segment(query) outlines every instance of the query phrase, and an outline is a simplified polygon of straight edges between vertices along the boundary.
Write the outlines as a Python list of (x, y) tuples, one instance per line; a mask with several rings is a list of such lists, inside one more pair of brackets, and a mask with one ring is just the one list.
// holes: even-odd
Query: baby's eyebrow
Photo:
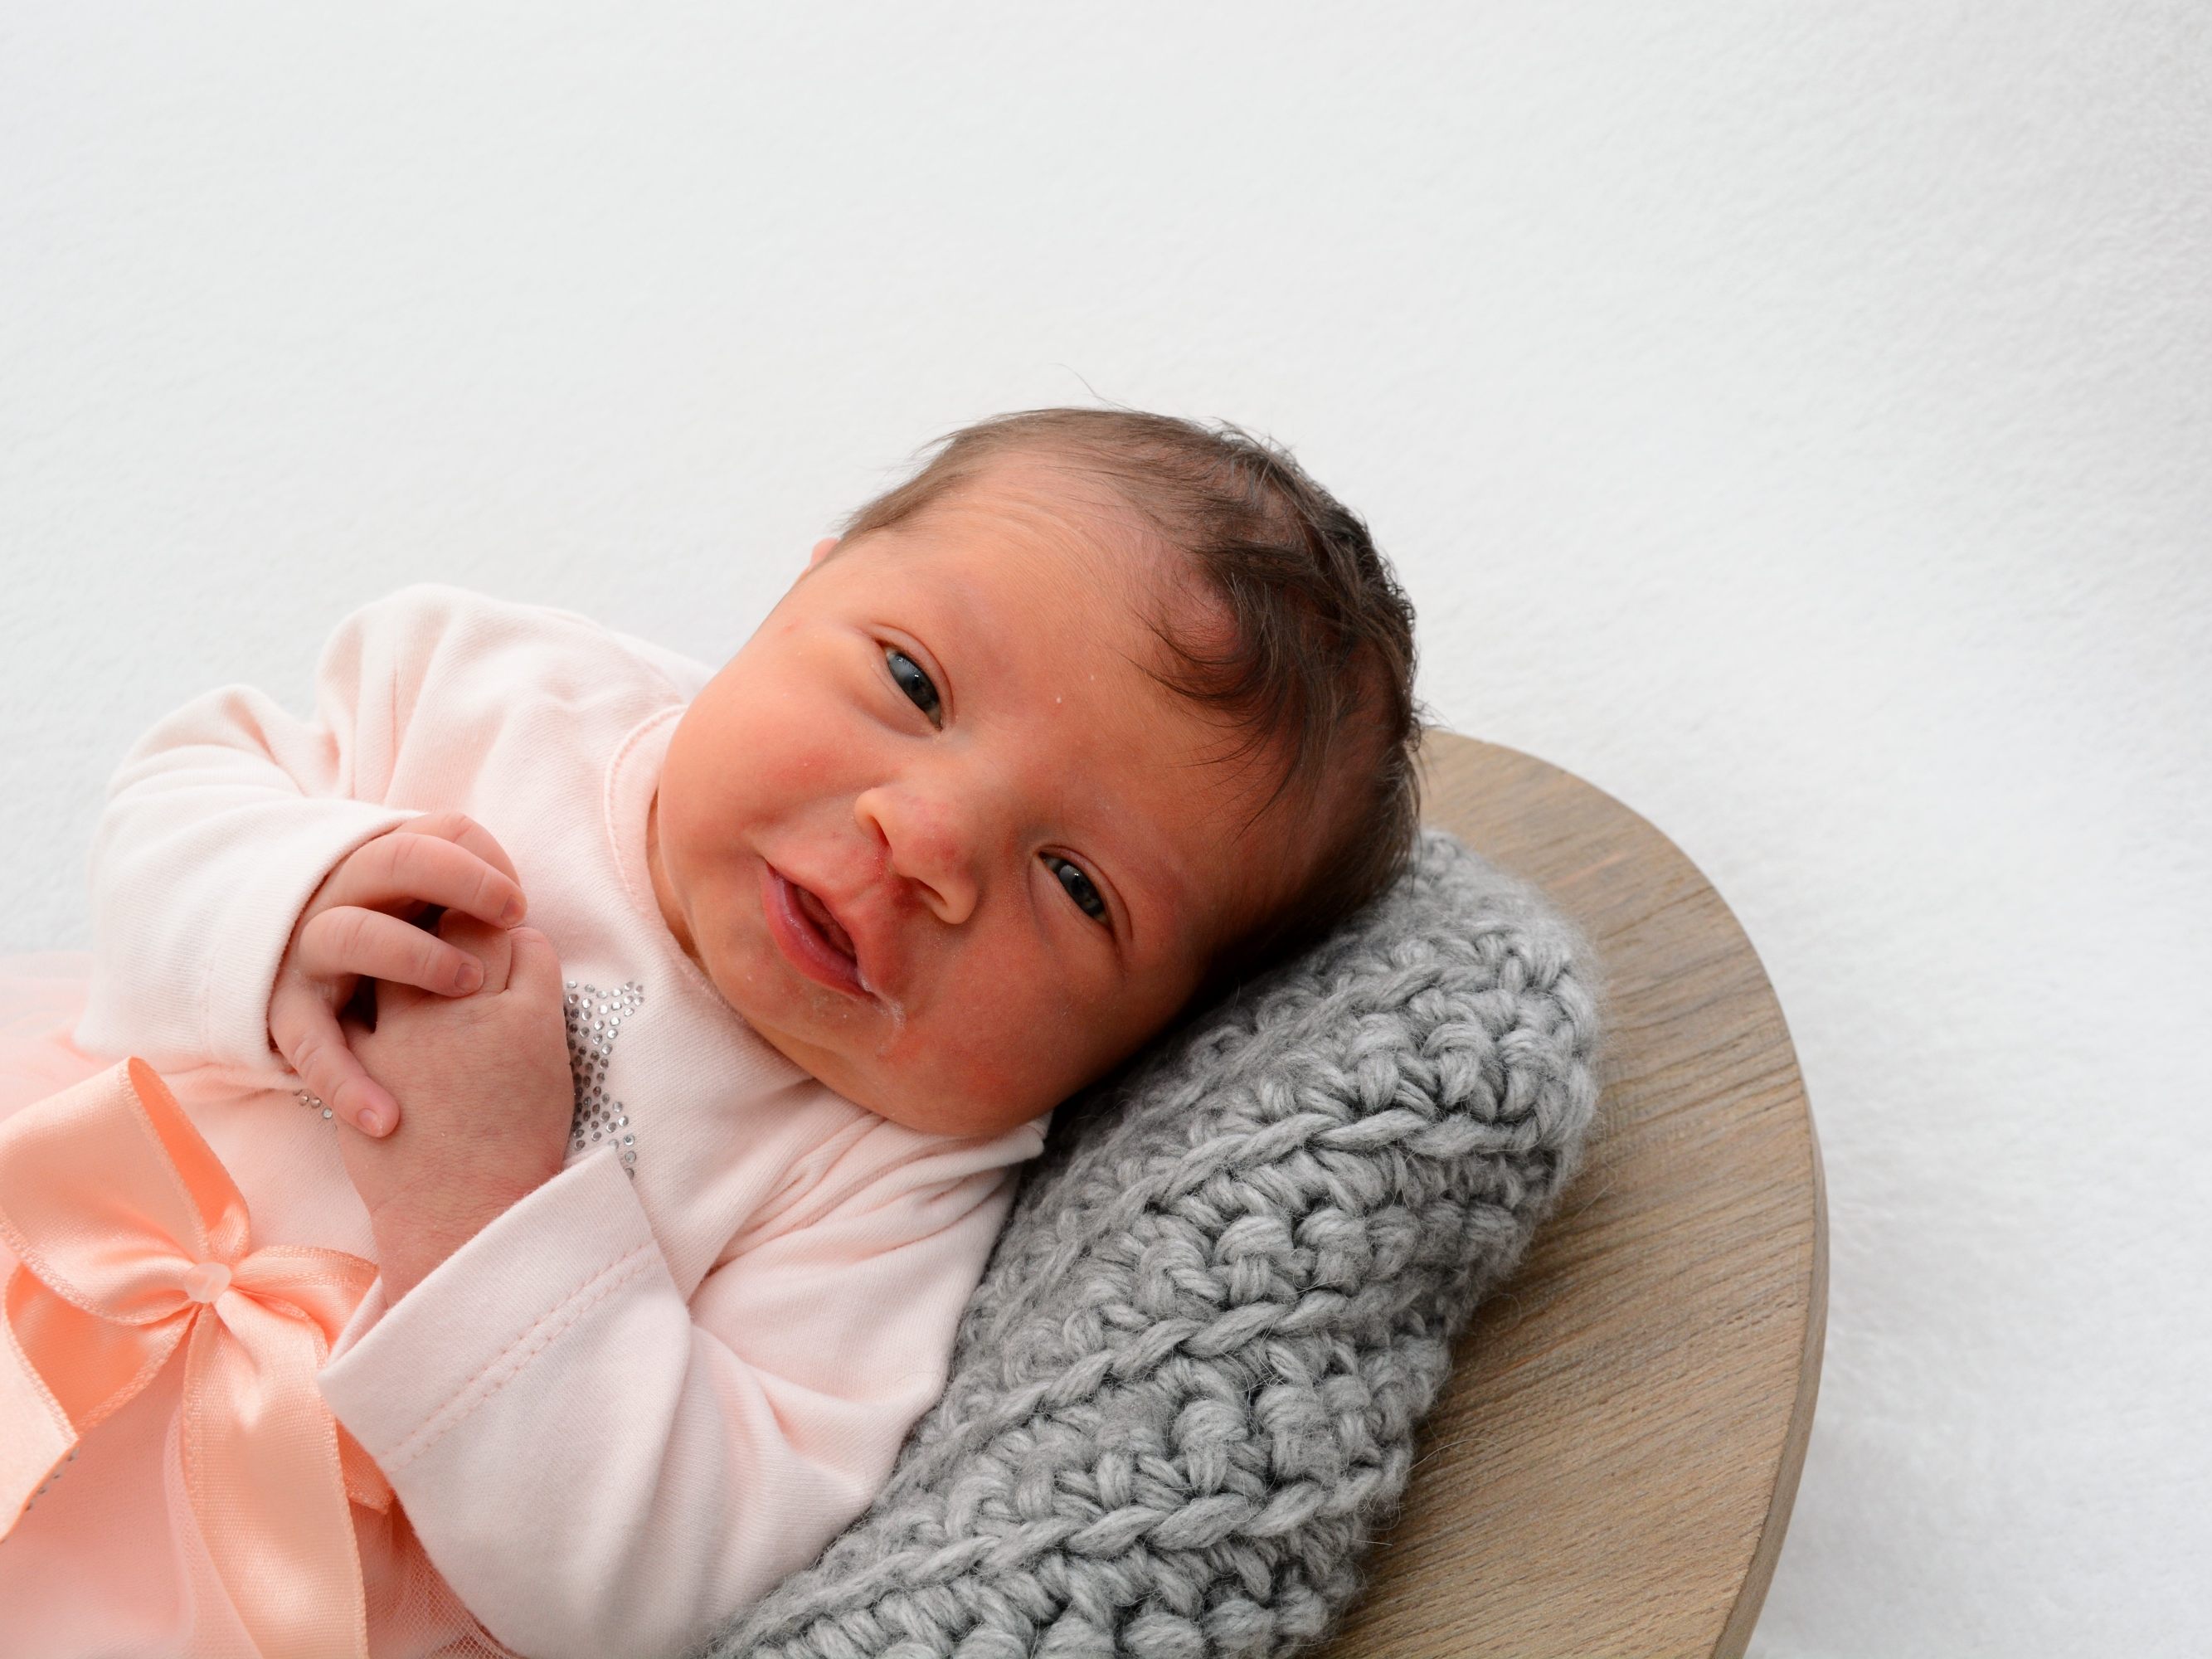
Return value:
[[(1172, 918), (1192, 908), (1196, 895), (1179, 859), (1173, 856), (1176, 842), (1148, 823), (1142, 841), (1149, 845), (1133, 845), (1125, 841), (1114, 848), (1115, 866), (1127, 873), (1121, 884), (1129, 920), (1130, 945), (1138, 945), (1141, 932), (1158, 917), (1171, 923)], [(1123, 821), (1143, 821), (1128, 813)]]

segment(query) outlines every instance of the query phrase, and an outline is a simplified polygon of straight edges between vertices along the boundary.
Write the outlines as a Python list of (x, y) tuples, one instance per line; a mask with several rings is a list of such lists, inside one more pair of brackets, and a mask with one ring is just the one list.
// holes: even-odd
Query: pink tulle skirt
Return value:
[[(257, 1655), (209, 1558), (182, 1481), (177, 1441), (183, 1365), (173, 1362), (130, 1403), (83, 1437), (75, 1458), (0, 1546), (0, 1659), (61, 1659), (120, 1655), (154, 1659)], [(71, 1034), (86, 1006), (93, 958), (82, 951), (0, 955), (0, 1119), (113, 1066), (123, 1055), (89, 1054), (76, 1047)], [(370, 1652), (377, 1659), (496, 1659), (506, 1651), (483, 1634), (422, 1552), (400, 1505), (384, 1514), (356, 1506), (353, 1512), (366, 1585)], [(0, 1243), (0, 1283), (18, 1264), (4, 1243)], [(526, 1517), (516, 1517), (518, 1548), (523, 1547)]]
[(113, 1063), (113, 1060), (86, 1054), (76, 1048), (70, 1035), (84, 1008), (92, 965), (90, 954), (80, 951), (54, 951), (0, 957), (0, 1119), (21, 1105), (69, 1087)]

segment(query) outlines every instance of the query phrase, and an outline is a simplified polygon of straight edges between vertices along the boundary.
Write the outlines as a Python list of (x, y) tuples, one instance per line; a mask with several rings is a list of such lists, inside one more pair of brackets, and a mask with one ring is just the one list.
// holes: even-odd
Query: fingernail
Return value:
[(524, 913), (524, 906), (521, 899), (514, 898), (507, 902), (502, 910), (501, 919), (503, 925), (511, 927), (520, 921)]
[(359, 1115), (357, 1121), (360, 1128), (365, 1133), (374, 1136), (380, 1136), (385, 1131), (385, 1121), (380, 1113), (373, 1109), (364, 1109)]
[(483, 980), (483, 972), (481, 964), (472, 960), (464, 963), (456, 971), (455, 978), (459, 989), (465, 993), (473, 992), (480, 987)]

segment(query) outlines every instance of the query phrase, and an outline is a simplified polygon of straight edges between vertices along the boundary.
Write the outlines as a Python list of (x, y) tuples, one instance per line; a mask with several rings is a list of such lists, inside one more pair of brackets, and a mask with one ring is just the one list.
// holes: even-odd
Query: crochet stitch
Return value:
[(1572, 1171), (1597, 1098), (1598, 988), (1587, 941), (1537, 893), (1438, 831), (1426, 830), (1408, 875), (1333, 936), (1202, 1014), (1063, 1109), (1024, 1184), (959, 1329), (945, 1394), (916, 1426), (877, 1501), (823, 1555), (696, 1651), (708, 1659), (1205, 1659), (1291, 1654), (1325, 1636), (1360, 1588), (1362, 1554), (1406, 1486), (1416, 1431), (1450, 1370), (1451, 1346), (1478, 1301), (1511, 1269)]

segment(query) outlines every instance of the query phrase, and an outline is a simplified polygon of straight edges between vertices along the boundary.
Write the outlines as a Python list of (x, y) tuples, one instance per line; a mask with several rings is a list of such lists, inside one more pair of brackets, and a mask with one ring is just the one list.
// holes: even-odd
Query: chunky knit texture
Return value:
[(916, 1427), (878, 1500), (806, 1571), (788, 1580), (700, 1652), (769, 1659), (1193, 1659), (1292, 1654), (1322, 1637), (1359, 1589), (1363, 1552), (1406, 1485), (1416, 1430), (1449, 1370), (1451, 1345), (1480, 1297), (1510, 1270), (1572, 1170), (1596, 1100), (1596, 991), (1587, 943), (1537, 895), (1439, 832), (1427, 830), (1408, 877), (1331, 938), (1208, 1012), (1063, 1110), (1024, 1185), (960, 1328), (946, 1394)]

